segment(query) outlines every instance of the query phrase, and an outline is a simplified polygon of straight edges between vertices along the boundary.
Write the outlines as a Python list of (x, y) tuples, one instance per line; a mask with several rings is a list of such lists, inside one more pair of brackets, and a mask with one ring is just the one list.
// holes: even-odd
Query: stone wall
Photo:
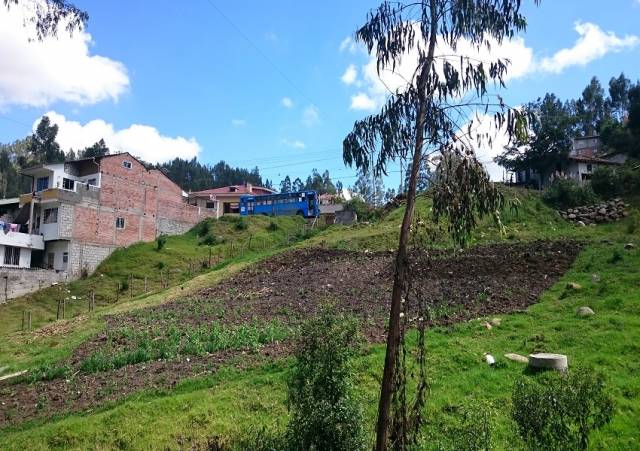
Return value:
[[(32, 269), (10, 268), (0, 267), (0, 304), (9, 300), (50, 286), (54, 283), (59, 283), (66, 282), (68, 278), (68, 274), (63, 272), (59, 272), (37, 269)], [(6, 288), (6, 296), (5, 293), (5, 286)]]
[(70, 243), (69, 248), (69, 270), (71, 279), (76, 279), (82, 276), (84, 270), (87, 274), (91, 274), (105, 258), (106, 259), (118, 246), (108, 246), (85, 243), (75, 241)]
[(617, 198), (612, 200), (592, 205), (573, 208), (558, 211), (562, 218), (580, 225), (587, 225), (606, 222), (616, 221), (628, 216), (629, 214), (627, 210), (628, 205), (624, 203), (621, 199)]
[(194, 225), (193, 223), (189, 222), (178, 221), (170, 219), (164, 218), (158, 218), (157, 225), (157, 235), (163, 235), (161, 234), (172, 235), (176, 235), (185, 233), (189, 231)]

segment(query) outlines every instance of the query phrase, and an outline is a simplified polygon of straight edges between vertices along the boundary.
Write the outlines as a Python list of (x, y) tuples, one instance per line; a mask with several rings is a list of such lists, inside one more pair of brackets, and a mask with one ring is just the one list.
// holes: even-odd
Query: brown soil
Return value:
[[(265, 358), (285, 355), (291, 350), (291, 342), (273, 343), (256, 352), (237, 350), (222, 351), (203, 357), (182, 357), (178, 360), (149, 362), (95, 374), (83, 374), (77, 369), (87, 356), (105, 347), (108, 331), (116, 329), (145, 330), (162, 330), (171, 326), (184, 328), (217, 322), (227, 326), (275, 321), (292, 327), (313, 314), (325, 303), (333, 303), (337, 309), (357, 315), (361, 320), (363, 332), (370, 343), (384, 340), (393, 273), (393, 253), (362, 253), (323, 249), (303, 249), (275, 256), (193, 296), (136, 312), (108, 317), (106, 330), (77, 348), (68, 362), (75, 375), (69, 379), (0, 385), (0, 427), (38, 417), (45, 417), (69, 411), (85, 410), (143, 389), (170, 388), (182, 379), (210, 373), (221, 364), (250, 365)], [(476, 247), (454, 255), (441, 252), (412, 255), (413, 288), (408, 301), (420, 294), (431, 310), (430, 324), (446, 325), (475, 318), (526, 309), (570, 267), (581, 246), (573, 242), (539, 242), (525, 244), (506, 244)], [(117, 350), (130, 349), (134, 344), (125, 337), (108, 346)]]

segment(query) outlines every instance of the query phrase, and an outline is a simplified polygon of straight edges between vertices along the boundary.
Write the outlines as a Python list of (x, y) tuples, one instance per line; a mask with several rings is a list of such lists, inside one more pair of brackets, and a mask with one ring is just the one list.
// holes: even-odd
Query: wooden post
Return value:
[(62, 301), (58, 300), (57, 305), (57, 311), (56, 320), (60, 320), (61, 310), (61, 302)]
[(209, 248), (209, 252), (208, 263), (208, 267), (211, 267), (212, 250), (211, 246), (210, 245)]
[(144, 292), (147, 293), (148, 291), (148, 280), (147, 276), (145, 276), (144, 281)]
[(116, 302), (120, 301), (119, 300), (119, 294), (121, 287), (121, 285), (119, 281), (117, 284), (116, 298)]
[(130, 295), (131, 299), (133, 296), (133, 274), (131, 274), (130, 277), (129, 287)]
[(248, 249), (251, 250), (252, 239), (252, 235), (250, 235), (249, 238)]
[(231, 244), (231, 246), (230, 257), (234, 257), (233, 256), (234, 249), (233, 242), (232, 240), (230, 244)]
[(22, 325), (21, 329), (24, 333), (26, 326), (26, 311), (23, 311), (22, 320)]
[(4, 276), (5, 281), (4, 294), (5, 302), (8, 302), (8, 276)]
[(62, 300), (62, 319), (65, 319), (66, 315), (66, 300)]
[(31, 311), (28, 311), (28, 330), (31, 331), (32, 327), (32, 315)]

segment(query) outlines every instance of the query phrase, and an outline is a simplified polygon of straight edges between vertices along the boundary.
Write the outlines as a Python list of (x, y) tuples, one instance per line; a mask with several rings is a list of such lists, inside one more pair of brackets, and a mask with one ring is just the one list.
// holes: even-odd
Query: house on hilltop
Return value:
[(264, 195), (273, 194), (276, 192), (270, 188), (252, 186), (249, 182), (242, 185), (234, 185), (194, 192), (189, 193), (188, 198), (189, 204), (206, 210), (211, 213), (214, 217), (218, 218), (226, 214), (239, 214), (239, 207), (240, 197), (247, 195)]
[(66, 273), (72, 279), (91, 272), (115, 249), (141, 241), (153, 241), (159, 234), (182, 234), (203, 219), (212, 215), (207, 210), (189, 205), (184, 191), (160, 171), (147, 169), (141, 162), (127, 152), (59, 163), (38, 165), (22, 170), (21, 174), (32, 179), (32, 192), (19, 197), (19, 209), (11, 220), (12, 227), (20, 232), (19, 236), (0, 235), (0, 243), (5, 256), (9, 254), (11, 262), (25, 262), (19, 265), (5, 264), (10, 267), (35, 266)]
[(552, 182), (554, 178), (561, 177), (572, 179), (581, 184), (590, 180), (594, 171), (599, 167), (606, 166), (617, 166), (623, 164), (626, 160), (625, 155), (615, 155), (602, 153), (602, 142), (599, 136), (589, 136), (585, 137), (573, 138), (572, 143), (572, 149), (564, 162), (559, 163), (555, 171), (550, 174), (543, 180), (540, 175), (534, 169), (527, 169), (516, 172), (515, 183), (519, 185), (532, 186), (539, 188), (543, 188)]

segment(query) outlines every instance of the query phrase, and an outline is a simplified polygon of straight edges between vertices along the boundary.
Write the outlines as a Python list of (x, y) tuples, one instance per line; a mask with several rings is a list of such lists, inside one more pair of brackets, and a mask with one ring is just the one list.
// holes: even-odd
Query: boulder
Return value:
[(576, 215), (572, 213), (571, 212), (568, 216), (568, 218), (572, 220), (575, 219), (576, 219)]
[(529, 359), (525, 356), (513, 353), (508, 353), (503, 356), (508, 359), (516, 362), (523, 363), (528, 363)]
[(631, 250), (635, 248), (635, 244), (630, 242), (630, 243), (625, 244), (624, 249), (629, 250)]
[(582, 220), (580, 220), (576, 222), (576, 225), (583, 227), (586, 227), (585, 221), (584, 223)]
[(579, 284), (575, 282), (568, 282), (566, 286), (567, 289), (574, 290), (576, 291), (582, 289), (582, 286)]
[(551, 353), (538, 353), (529, 355), (529, 359), (528, 363), (530, 368), (538, 370), (545, 370), (550, 369), (563, 372), (566, 372), (568, 368), (568, 363), (566, 355)]
[(607, 209), (605, 208), (600, 208), (598, 211), (599, 214), (603, 216), (605, 216), (607, 213)]
[(485, 321), (483, 324), (483, 328), (484, 326), (487, 330), (491, 330), (493, 326), (488, 322)]
[(591, 308), (586, 306), (583, 306), (577, 309), (577, 315), (582, 317), (591, 316), (595, 314), (595, 313)]
[(491, 318), (490, 324), (495, 327), (499, 327), (501, 324), (501, 318), (493, 318), (492, 320)]

